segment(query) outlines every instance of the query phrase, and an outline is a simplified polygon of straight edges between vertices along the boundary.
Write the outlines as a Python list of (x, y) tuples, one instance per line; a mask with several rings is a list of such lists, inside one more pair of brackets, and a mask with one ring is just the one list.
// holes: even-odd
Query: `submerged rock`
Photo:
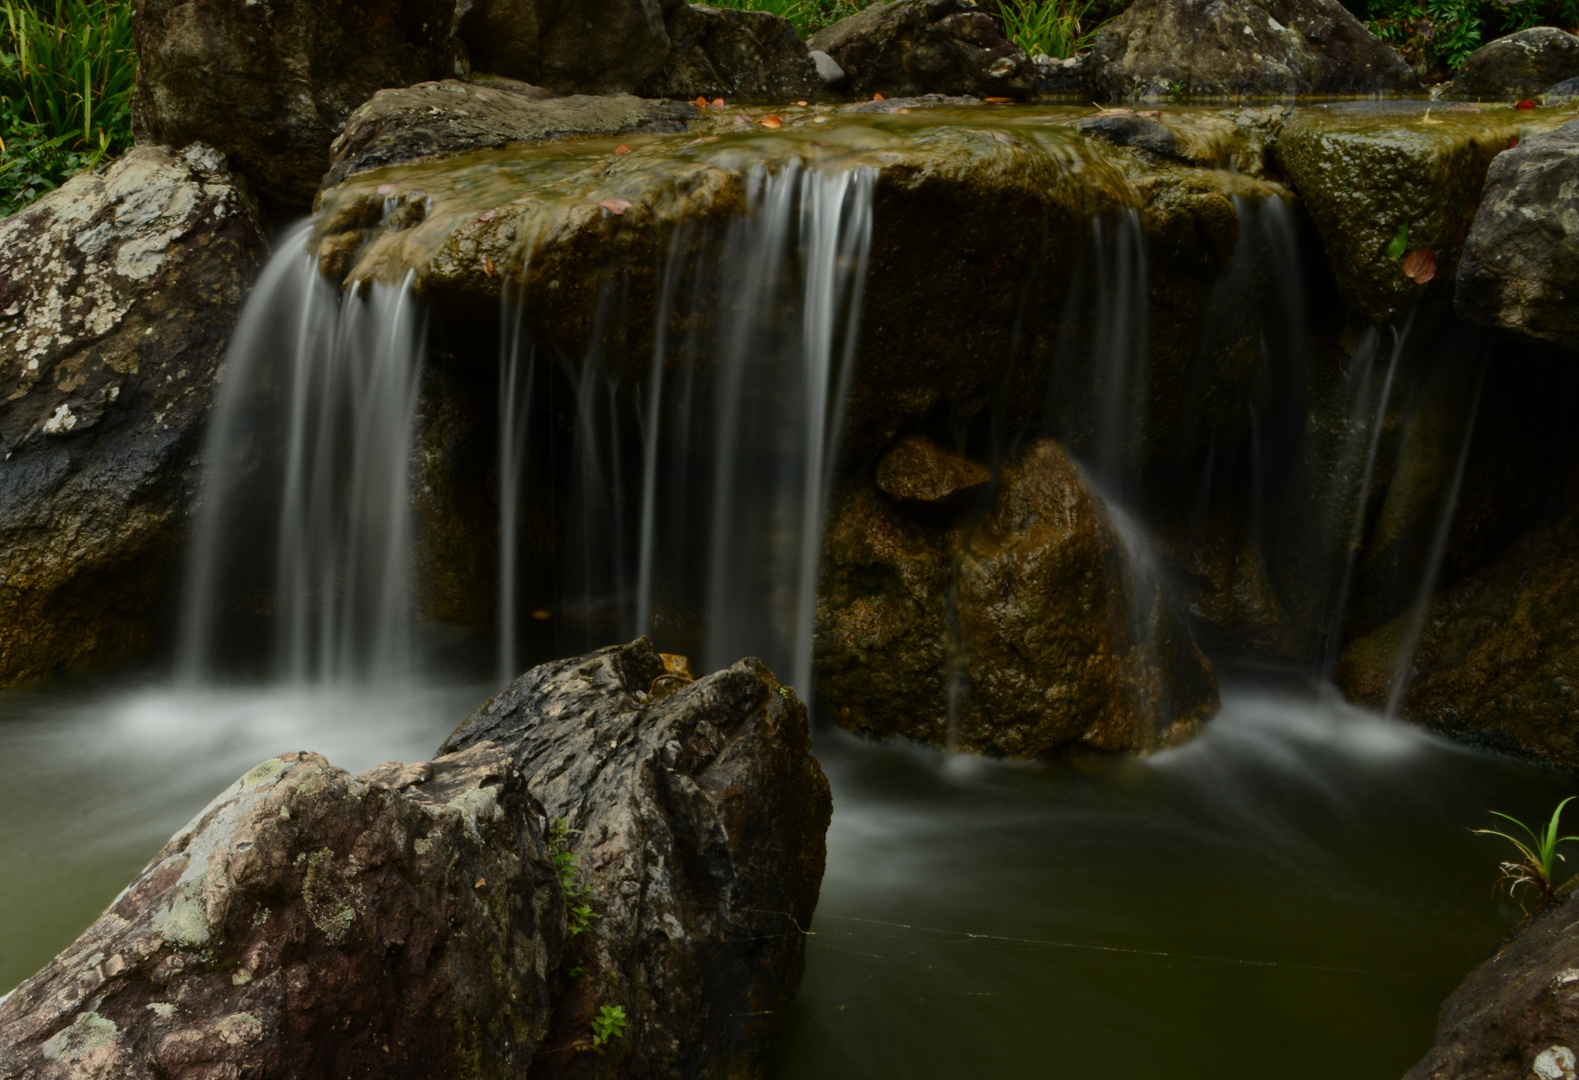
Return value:
[(1579, 349), (1579, 227), (1579, 121), (1571, 121), (1556, 130), (1532, 135), (1497, 157), (1487, 173), (1484, 197), (1472, 223), (1458, 270), (1455, 305), (1461, 316), (1472, 323), (1506, 330), (1526, 339)]
[(880, 93), (887, 97), (933, 93), (1024, 98), (1037, 91), (1036, 70), (1021, 47), (1004, 38), (999, 19), (965, 0), (896, 0), (875, 3), (858, 13), (818, 32), (809, 41), (810, 48), (828, 54), (844, 72), (843, 89), (860, 98)]
[(265, 245), (253, 212), (213, 150), (196, 144), (179, 153), (160, 147), (137, 147), (104, 169), (79, 176), (0, 224), (0, 508), (0, 686), (98, 655), (142, 647), (168, 616), (169, 598), (179, 589), (179, 559), (198, 475), (197, 454), (220, 360)]
[(839, 725), (872, 735), (903, 734), (926, 742), (1015, 757), (1033, 757), (1071, 751), (1148, 752), (1188, 739), (1217, 708), (1216, 679), (1157, 580), (1131, 551), (1080, 467), (1052, 440), (1043, 439), (1003, 471), (996, 500), (984, 518), (961, 517), (944, 529), (883, 504), (862, 482), (847, 486), (831, 515), (818, 609), (816, 663), (819, 696)]
[(523, 1075), (549, 1023), (551, 986), (565, 941), (565, 911), (557, 873), (541, 833), (542, 811), (508, 757), (493, 746), (481, 745), (419, 765), (388, 764), (355, 777), (304, 751), (273, 758), (247, 773), (177, 834), (77, 942), (0, 1003), (0, 1075), (37, 1078), (247, 1076), (268, 1080), (327, 1080), (353, 1075)]
[(673, 46), (662, 67), (636, 89), (645, 96), (690, 99), (698, 96), (783, 102), (827, 96), (826, 80), (790, 20), (767, 12), (682, 4), (668, 18), (667, 29)]
[(1488, 960), (1469, 974), (1442, 1006), (1434, 1043), (1427, 1055), (1406, 1074), (1405, 1080), (1566, 1080), (1579, 1070), (1579, 901), (1570, 889), (1566, 898), (1523, 924)]
[(1483, 45), (1466, 59), (1453, 80), (1452, 95), (1460, 99), (1513, 101), (1540, 96), (1558, 83), (1579, 76), (1579, 37), (1550, 26), (1538, 26), (1516, 32)]
[(1180, 95), (1234, 97), (1313, 95), (1364, 95), (1421, 90), (1420, 81), (1398, 53), (1374, 37), (1338, 0), (1273, 0), (1268, 4), (1243, 0), (1139, 0), (1097, 32), (1095, 47), (1096, 85), (1108, 99), (1169, 97)]
[[(828, 784), (810, 750), (806, 707), (759, 662), (751, 659), (695, 681), (672, 671), (647, 639), (533, 669), (479, 709), (440, 749), (447, 754), (494, 742), (508, 752), (551, 818), (564, 824), (596, 917), (573, 946), (574, 980), (557, 1006), (551, 1034), (532, 1063), (532, 1076), (719, 1078), (758, 1074), (764, 1052), (801, 980), (806, 937), (820, 887), (831, 806)], [(617, 1006), (629, 1020), (622, 1038), (607, 1043), (600, 1054), (584, 1053), (592, 1019)]]
[(232, 169), (248, 178), (266, 204), (291, 216), (307, 209), (329, 162), (329, 146), (351, 112), (377, 90), (466, 73), (465, 49), (454, 36), (456, 0), (372, 0), (352, 5), (324, 4), (300, 0), (272, 0), (267, 4), (193, 0), (138, 0), (132, 11), (139, 63), (132, 118), (141, 138), (178, 146), (201, 140), (229, 156)]

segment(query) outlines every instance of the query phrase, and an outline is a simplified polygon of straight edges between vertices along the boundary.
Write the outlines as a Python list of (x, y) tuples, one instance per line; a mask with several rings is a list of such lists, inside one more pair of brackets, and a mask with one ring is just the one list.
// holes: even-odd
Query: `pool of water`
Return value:
[[(1428, 1048), (1441, 999), (1518, 922), (1518, 909), (1492, 895), (1499, 842), (1469, 833), (1494, 807), (1533, 819), (1574, 789), (1570, 777), (1459, 747), (1345, 705), (1329, 692), (1289, 682), (1227, 682), (1222, 712), (1194, 744), (1146, 760), (1018, 767), (820, 732), (814, 743), (835, 791), (828, 868), (809, 946), (806, 980), (768, 1067), (772, 1080), (951, 1077), (1397, 1077)], [(172, 833), (236, 776), (275, 752), (310, 748), (355, 771), (388, 759), (421, 760), (491, 689), (477, 683), (340, 690), (243, 686), (186, 690), (120, 676), (0, 695), (0, 867), (0, 989), (24, 979), (76, 936)]]

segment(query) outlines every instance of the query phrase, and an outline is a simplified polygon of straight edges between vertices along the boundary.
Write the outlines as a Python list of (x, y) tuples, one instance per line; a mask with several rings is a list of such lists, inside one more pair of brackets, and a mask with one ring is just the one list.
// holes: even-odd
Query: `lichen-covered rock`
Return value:
[(1187, 740), (1217, 708), (1216, 678), (1156, 579), (1145, 573), (1080, 468), (1055, 441), (1043, 439), (1004, 470), (994, 504), (984, 518), (961, 516), (945, 529), (904, 515), (855, 484), (843, 492), (830, 521), (818, 611), (816, 663), (819, 698), (842, 727), (879, 736), (896, 733), (941, 745), (1024, 758), (1074, 751), (1146, 752)]
[(1025, 98), (1037, 92), (1037, 72), (1024, 50), (1004, 37), (1000, 20), (965, 0), (897, 0), (874, 3), (860, 12), (818, 32), (809, 40), (809, 48), (829, 54), (845, 73), (844, 90), (860, 98), (880, 93), (886, 97), (932, 93)]
[(542, 812), (519, 770), (495, 747), (483, 745), (420, 765), (388, 764), (356, 777), (307, 752), (281, 755), (251, 770), (180, 831), (76, 943), (0, 1003), (0, 1076), (44, 1079), (249, 1076), (265, 1080), (327, 1080), (363, 1075), (449, 1077), (523, 1075), (549, 1023), (550, 993), (565, 940), (564, 894), (541, 830)]
[(1520, 539), (1494, 563), (1434, 595), (1420, 623), (1418, 639), (1409, 657), (1400, 656), (1414, 623), (1408, 612), (1348, 646), (1333, 677), (1351, 700), (1383, 708), (1396, 695), (1401, 715), (1461, 739), (1533, 757), (1570, 769), (1579, 768), (1579, 601), (1579, 521), (1572, 516)]
[(669, 17), (667, 26), (672, 48), (661, 69), (636, 88), (642, 96), (690, 99), (698, 96), (779, 102), (829, 97), (827, 85), (791, 21), (769, 12), (680, 4)]
[(253, 212), (213, 150), (195, 144), (178, 154), (164, 148), (139, 146), (106, 168), (80, 176), (0, 224), (0, 686), (93, 656), (142, 646), (167, 615), (195, 488), (201, 432), (225, 344), (255, 272), (264, 241)]
[(1476, 213), (1491, 161), (1533, 125), (1537, 130), (1558, 126), (1562, 118), (1464, 106), (1445, 107), (1415, 101), (1315, 107), (1299, 112), (1284, 124), (1274, 150), (1314, 222), (1345, 298), (1374, 323), (1398, 319), (1421, 297), (1430, 278), (1411, 277), (1403, 256), (1420, 250), (1431, 252), (1435, 277), (1449, 279), (1456, 271), (1465, 236)]
[(1095, 41), (1096, 85), (1108, 99), (1166, 97), (1180, 94), (1221, 97), (1321, 95), (1371, 95), (1381, 92), (1420, 91), (1420, 81), (1399, 54), (1373, 36), (1358, 19), (1336, 0), (1139, 0), (1100, 30)]
[(921, 435), (906, 435), (877, 462), (874, 480), (879, 490), (902, 505), (923, 509), (952, 509), (972, 494), (985, 488), (991, 481), (991, 472), (987, 467), (966, 457), (948, 451)]
[(1519, 31), (1484, 44), (1467, 58), (1453, 79), (1452, 96), (1468, 100), (1511, 101), (1537, 97), (1562, 81), (1579, 76), (1579, 37), (1550, 26), (1539, 26)]
[(454, 39), (456, 0), (376, 0), (355, 4), (324, 4), (301, 0), (272, 0), (265, 4), (212, 0), (135, 0), (132, 19), (139, 61), (133, 117), (141, 138), (178, 146), (201, 140), (229, 156), (232, 169), (249, 180), (266, 205), (285, 215), (306, 212), (329, 161), (328, 147), (351, 112), (377, 90), (466, 73), (465, 49)]
[(696, 110), (691, 104), (647, 100), (629, 95), (556, 95), (552, 91), (502, 78), (471, 81), (446, 80), (379, 92), (351, 115), (332, 147), (323, 186), (332, 187), (357, 173), (396, 164), (483, 149), (579, 137), (604, 137), (646, 133), (682, 133)]
[(1465, 321), (1506, 330), (1524, 338), (1579, 351), (1579, 237), (1579, 121), (1571, 121), (1556, 130), (1532, 135), (1494, 159), (1487, 174), (1484, 196), (1470, 228), (1457, 275), (1455, 306)]
[[(577, 974), (557, 1006), (552, 1029), (531, 1066), (533, 1076), (722, 1078), (760, 1074), (762, 1056), (802, 978), (805, 937), (820, 889), (831, 803), (827, 782), (810, 751), (807, 714), (798, 697), (754, 659), (694, 681), (671, 671), (646, 638), (534, 669), (480, 708), (440, 749), (450, 753), (491, 740), (509, 753), (552, 819), (565, 822), (596, 917), (573, 949)], [(617, 1006), (629, 1020), (622, 1037), (588, 1054), (592, 1019)]]
[(1569, 890), (1565, 899), (1528, 921), (1485, 962), (1470, 973), (1442, 1006), (1433, 1047), (1406, 1075), (1407, 1080), (1568, 1080), (1579, 1068), (1579, 898)]

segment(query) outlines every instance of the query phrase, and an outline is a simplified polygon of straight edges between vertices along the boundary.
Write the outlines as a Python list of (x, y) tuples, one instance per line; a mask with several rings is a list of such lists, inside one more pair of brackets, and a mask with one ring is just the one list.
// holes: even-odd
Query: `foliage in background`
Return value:
[(76, 173), (92, 167), (131, 145), (130, 100), (137, 65), (127, 0), (0, 0), (0, 141), (0, 216), (12, 213)]
[(1366, 5), (1362, 11), (1351, 2), (1350, 6), (1376, 35), (1399, 51), (1424, 79), (1431, 81), (1447, 79), (1479, 45), (1504, 35), (1543, 24), (1572, 30), (1579, 22), (1579, 0), (1367, 0), (1359, 0)]
[(1530, 837), (1531, 845), (1505, 832), (1489, 829), (1471, 830), (1478, 835), (1492, 835), (1506, 840), (1514, 845), (1522, 858), (1499, 863), (1502, 874), (1498, 884), (1507, 883), (1510, 897), (1517, 898), (1520, 889), (1536, 892), (1538, 906), (1543, 906), (1554, 897), (1556, 863), (1565, 859), (1555, 850), (1560, 843), (1579, 840), (1573, 836), (1558, 837), (1561, 811), (1576, 797), (1570, 796), (1557, 805), (1546, 827), (1539, 833), (1510, 815), (1496, 811), (1490, 812), (1516, 825)]
[(1063, 59), (1090, 48), (1097, 31), (1103, 23), (1121, 11), (1124, 4), (1106, 0), (999, 0), (998, 8), (1004, 24), (1005, 36), (1017, 43), (1031, 56), (1042, 54)]
[(706, 0), (710, 6), (752, 11), (762, 11), (789, 19), (795, 26), (799, 36), (805, 39), (820, 30), (859, 12), (874, 0)]

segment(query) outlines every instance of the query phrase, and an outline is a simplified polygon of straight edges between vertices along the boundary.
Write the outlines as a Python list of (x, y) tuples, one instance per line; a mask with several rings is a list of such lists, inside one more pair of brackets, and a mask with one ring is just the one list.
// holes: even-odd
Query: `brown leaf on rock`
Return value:
[(703, 96), (700, 95), (695, 99), (694, 104), (699, 108), (705, 108), (709, 105), (707, 99)]
[(624, 214), (632, 205), (628, 200), (616, 198), (602, 201), (599, 205), (605, 210), (612, 214), (619, 216)]
[(1437, 271), (1437, 264), (1434, 250), (1427, 248), (1421, 248), (1408, 253), (1402, 261), (1402, 269), (1407, 277), (1419, 284), (1425, 284), (1433, 279)]
[(880, 93), (874, 93), (872, 100), (877, 101), (885, 100), (884, 96)]
[(632, 152), (632, 148), (627, 145), (622, 143), (615, 149), (614, 153), (617, 155), (623, 155)]
[(726, 100), (722, 97), (717, 97), (711, 103), (711, 107), (715, 109), (722, 109), (726, 107)]
[(496, 276), (496, 270), (491, 258), (485, 254), (482, 259), (484, 271), (487, 277), (491, 279)]
[(770, 114), (761, 118), (760, 123), (765, 127), (772, 129), (778, 129), (782, 127), (783, 123), (781, 118), (774, 114)]

